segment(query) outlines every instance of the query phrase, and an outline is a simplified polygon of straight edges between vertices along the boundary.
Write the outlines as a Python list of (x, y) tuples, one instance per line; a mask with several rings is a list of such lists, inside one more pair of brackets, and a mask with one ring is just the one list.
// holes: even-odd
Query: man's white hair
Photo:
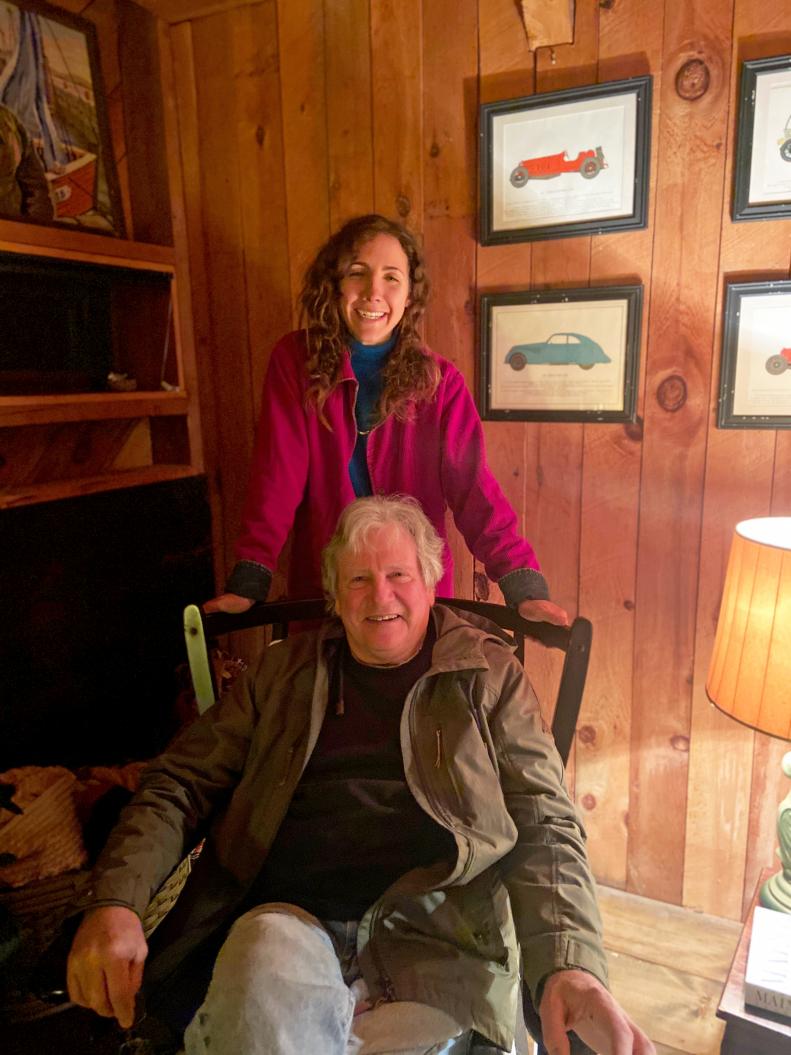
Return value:
[(338, 561), (344, 551), (357, 552), (363, 547), (372, 531), (391, 525), (397, 525), (410, 535), (415, 544), (418, 565), (425, 585), (432, 590), (442, 577), (444, 543), (414, 497), (402, 495), (378, 496), (359, 498), (346, 507), (340, 517), (334, 534), (322, 552), (322, 584), (329, 601), (334, 602), (337, 591)]

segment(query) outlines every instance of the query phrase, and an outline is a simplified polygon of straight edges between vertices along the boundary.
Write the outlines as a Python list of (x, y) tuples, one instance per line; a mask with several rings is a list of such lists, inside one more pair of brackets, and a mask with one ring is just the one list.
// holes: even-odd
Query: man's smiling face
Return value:
[(415, 655), (422, 645), (435, 595), (425, 584), (418, 564), (415, 543), (407, 531), (394, 523), (370, 531), (359, 549), (342, 552), (338, 558), (335, 609), (343, 622), (352, 655), (360, 662), (370, 665), (393, 666), (405, 663)]

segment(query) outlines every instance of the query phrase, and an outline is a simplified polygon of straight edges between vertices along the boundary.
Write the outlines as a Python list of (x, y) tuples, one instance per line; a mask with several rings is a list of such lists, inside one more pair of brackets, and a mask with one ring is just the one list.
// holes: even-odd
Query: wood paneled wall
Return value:
[[(724, 719), (706, 700), (704, 683), (733, 525), (745, 516), (791, 513), (791, 432), (717, 430), (714, 425), (725, 278), (789, 277), (791, 241), (789, 221), (732, 224), (729, 212), (740, 62), (791, 51), (791, 0), (576, 0), (575, 43), (530, 53), (514, 0), (262, 0), (170, 26), (203, 395), (207, 450), (221, 496), (221, 564), (231, 565), (262, 378), (271, 344), (296, 321), (293, 307), (305, 262), (341, 220), (374, 209), (403, 218), (423, 235), (434, 291), (425, 331), (430, 345), (457, 363), (473, 386), (477, 362), (476, 297), (483, 291), (643, 282), (645, 290), (639, 417), (634, 425), (487, 424), (490, 460), (539, 555), (557, 600), (595, 623), (593, 658), (572, 771), (597, 875), (608, 884), (737, 919), (762, 866), (772, 862), (775, 805), (786, 789), (778, 766), (783, 746)], [(484, 248), (476, 243), (477, 108), (481, 102), (644, 74), (654, 75), (650, 213), (646, 231)], [(703, 58), (711, 72), (710, 90), (698, 101), (686, 102), (675, 92), (676, 71), (690, 58)], [(467, 555), (459, 563), (459, 592), (489, 590)]]

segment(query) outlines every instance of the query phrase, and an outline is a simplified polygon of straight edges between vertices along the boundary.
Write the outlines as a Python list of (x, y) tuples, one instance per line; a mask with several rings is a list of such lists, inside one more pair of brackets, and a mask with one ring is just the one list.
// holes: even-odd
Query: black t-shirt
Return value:
[(400, 721), (405, 699), (413, 684), (429, 669), (435, 633), (432, 621), (419, 654), (399, 667), (372, 667), (356, 662), (344, 643), (340, 665), (318, 741), (248, 902), (283, 901), (300, 906), (322, 919), (345, 920), (358, 919), (392, 882), (412, 868), (455, 858), (456, 846), (453, 836), (424, 812), (413, 797), (406, 782), (400, 744)]

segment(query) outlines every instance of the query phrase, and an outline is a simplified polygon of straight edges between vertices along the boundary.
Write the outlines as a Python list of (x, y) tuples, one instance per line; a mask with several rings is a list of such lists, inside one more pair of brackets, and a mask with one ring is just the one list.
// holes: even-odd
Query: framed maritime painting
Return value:
[(31, 0), (0, 0), (0, 217), (27, 222), (77, 228), (124, 237), (122, 213), (108, 127), (94, 26), (89, 21)]
[(506, 292), (481, 295), (481, 364), (479, 403), (481, 418), (489, 420), (615, 422), (633, 422), (636, 409), (642, 298), (642, 285), (533, 292)]
[(647, 222), (651, 113), (651, 76), (645, 76), (482, 105), (480, 113), (480, 242), (484, 245), (566, 237), (645, 227)]

